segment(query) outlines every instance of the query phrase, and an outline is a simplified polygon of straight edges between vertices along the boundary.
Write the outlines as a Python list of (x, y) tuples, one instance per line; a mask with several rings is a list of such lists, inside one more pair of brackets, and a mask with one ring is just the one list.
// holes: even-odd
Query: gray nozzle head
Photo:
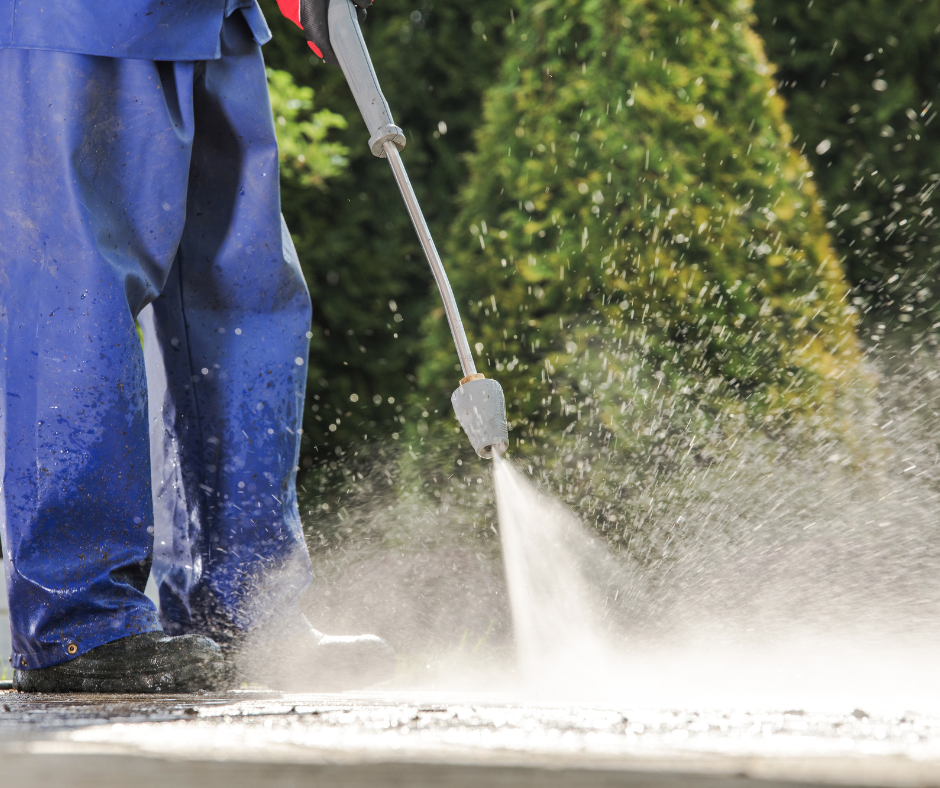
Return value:
[(508, 447), (508, 431), (503, 390), (498, 382), (492, 379), (480, 378), (462, 384), (452, 395), (452, 403), (458, 419), (478, 455), (484, 458), (492, 458), (494, 454), (502, 454)]

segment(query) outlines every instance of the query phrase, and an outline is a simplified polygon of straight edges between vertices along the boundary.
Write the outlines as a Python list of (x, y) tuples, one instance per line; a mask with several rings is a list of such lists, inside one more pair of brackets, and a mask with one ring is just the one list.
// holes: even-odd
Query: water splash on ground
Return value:
[[(724, 501), (725, 518), (712, 518), (713, 532), (692, 541), (669, 567), (643, 567), (615, 555), (564, 506), (541, 490), (508, 460), (499, 459), (493, 467), (505, 566), (512, 607), (519, 672), (528, 692), (542, 696), (627, 703), (649, 707), (767, 709), (921, 711), (940, 709), (940, 684), (935, 667), (940, 625), (926, 621), (924, 607), (937, 611), (937, 582), (910, 583), (903, 570), (915, 571), (916, 535), (933, 522), (898, 522), (892, 535), (876, 524), (866, 530), (861, 524), (887, 515), (877, 510), (886, 490), (864, 490), (864, 478), (822, 502), (813, 500), (814, 485), (801, 474), (802, 483), (765, 479), (764, 487), (736, 488), (743, 508), (733, 513)], [(844, 507), (853, 524), (810, 536), (801, 526), (797, 543), (777, 537), (741, 539), (754, 533), (750, 523), (811, 523), (830, 509)], [(784, 498), (776, 515), (759, 509), (760, 498)], [(906, 501), (914, 518), (927, 516), (914, 499)], [(701, 506), (685, 514), (692, 520), (709, 519)]]
[[(935, 346), (900, 344), (870, 363), (872, 390), (862, 407), (846, 416), (854, 425), (842, 443), (822, 431), (794, 439), (753, 429), (711, 446), (706, 435), (679, 434), (673, 439), (681, 450), (669, 473), (643, 473), (645, 457), (621, 459), (564, 438), (521, 464), (496, 463), (494, 500), (487, 463), (446, 464), (447, 457), (429, 458), (434, 472), (407, 475), (394, 460), (372, 469), (330, 510), (336, 531), (350, 536), (316, 552), (317, 580), (305, 599), (309, 618), (321, 629), (337, 633), (378, 632), (402, 654), (398, 686), (488, 691), (493, 690), (657, 708), (691, 708), (895, 712), (940, 710), (940, 671), (934, 670), (940, 642), (940, 357)], [(610, 483), (609, 513), (586, 498), (578, 478), (592, 473)], [(312, 545), (326, 518), (319, 512), (308, 521)]]

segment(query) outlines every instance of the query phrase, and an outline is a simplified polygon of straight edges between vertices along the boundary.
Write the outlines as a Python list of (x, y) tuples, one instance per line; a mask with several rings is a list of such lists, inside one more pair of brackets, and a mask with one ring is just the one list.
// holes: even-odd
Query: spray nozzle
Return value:
[(488, 459), (505, 451), (508, 447), (508, 431), (503, 390), (497, 381), (487, 378), (478, 373), (462, 379), (460, 387), (453, 393), (451, 400), (458, 419), (478, 455)]

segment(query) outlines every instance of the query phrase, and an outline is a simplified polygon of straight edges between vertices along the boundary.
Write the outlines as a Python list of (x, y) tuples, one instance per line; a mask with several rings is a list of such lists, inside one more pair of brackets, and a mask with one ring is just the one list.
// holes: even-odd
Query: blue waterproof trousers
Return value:
[[(155, 546), (163, 628), (172, 633), (199, 632), (226, 643), (262, 624), (269, 615), (301, 618), (295, 602), (312, 575), (296, 504), (295, 478), (307, 362), (310, 303), (295, 252), (280, 214), (277, 149), (262, 56), (240, 14), (222, 26), (222, 58), (190, 63), (108, 58), (38, 50), (0, 49), (0, 484), (0, 517), (11, 614), (14, 666), (27, 670), (54, 665), (118, 638), (162, 628), (153, 605), (144, 594)], [(149, 303), (144, 324), (146, 359), (134, 320)], [(148, 391), (158, 424), (148, 426)]]

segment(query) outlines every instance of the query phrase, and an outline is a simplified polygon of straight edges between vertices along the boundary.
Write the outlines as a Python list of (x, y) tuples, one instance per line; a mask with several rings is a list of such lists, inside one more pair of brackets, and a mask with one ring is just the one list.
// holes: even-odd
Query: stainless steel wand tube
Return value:
[(402, 161), (398, 147), (391, 141), (386, 141), (383, 147), (425, 254), (427, 258), (442, 298), (446, 315), (465, 378), (477, 374), (469, 345), (450, 283)]

